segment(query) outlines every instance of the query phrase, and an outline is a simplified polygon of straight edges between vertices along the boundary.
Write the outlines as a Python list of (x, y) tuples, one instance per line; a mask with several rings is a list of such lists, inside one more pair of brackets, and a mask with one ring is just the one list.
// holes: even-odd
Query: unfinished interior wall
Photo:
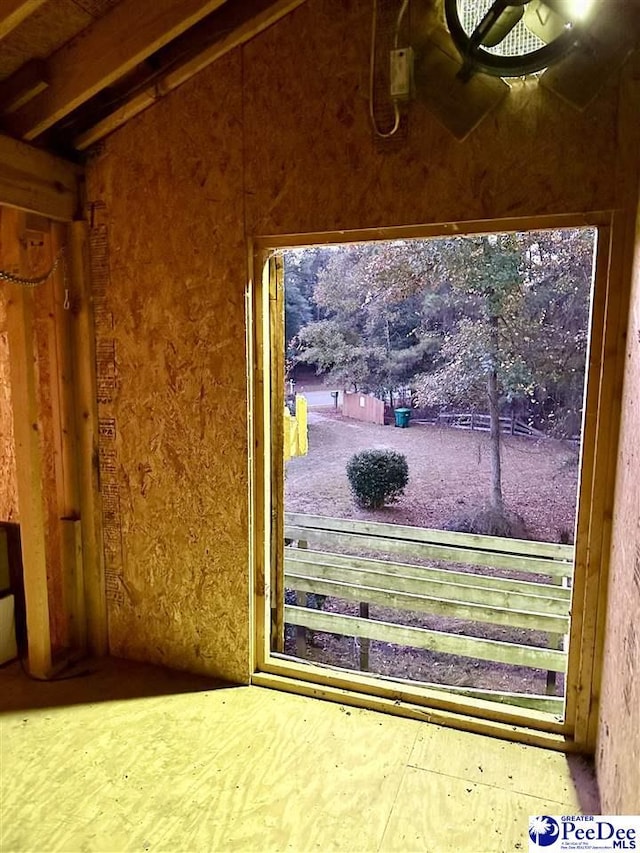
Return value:
[(249, 677), (248, 499), (243, 295), (247, 279), (246, 244), (250, 236), (609, 209), (616, 206), (618, 86), (615, 78), (587, 111), (580, 113), (535, 85), (518, 83), (507, 100), (463, 144), (456, 141), (419, 100), (411, 106), (407, 135), (388, 145), (373, 138), (368, 117), (370, 6), (368, 0), (310, 0), (279, 24), (212, 67), (110, 137), (89, 168), (89, 198), (99, 202), (109, 241), (108, 319), (98, 334), (114, 342), (114, 398), (100, 409), (112, 441), (121, 554), (111, 574), (109, 590), (110, 639), (114, 653), (245, 680)]
[(638, 426), (640, 418), (640, 220), (639, 214), (636, 230), (636, 249), (627, 342), (627, 351), (621, 432), (617, 478), (607, 623), (607, 632), (597, 758), (602, 805), (604, 814), (638, 814), (640, 810), (640, 450), (638, 442)]
[[(613, 204), (615, 188), (617, 94), (615, 81), (583, 115), (531, 82), (515, 84), (512, 94), (462, 143), (455, 140), (418, 99), (411, 105), (406, 139), (388, 142), (374, 140), (368, 117), (368, 58), (372, 5), (365, 1), (312, 0), (244, 49), (245, 84), (247, 225), (249, 233), (267, 234), (452, 221), (545, 213), (605, 209)], [(413, 19), (419, 20), (418, 4), (413, 4)]]
[(244, 289), (248, 274), (243, 226), (241, 62), (236, 53), (193, 82), (178, 98), (169, 98), (112, 138), (90, 172), (90, 199), (107, 205), (98, 211), (108, 230), (109, 281), (98, 318), (98, 361), (113, 343), (113, 387), (100, 397), (99, 414), (103, 455), (100, 468), (110, 478), (104, 519), (107, 556), (110, 642), (112, 653), (244, 681), (248, 678), (249, 569), (248, 562)]
[(0, 292), (0, 521), (11, 522), (18, 522), (17, 488), (10, 385), (8, 340), (6, 325), (6, 308), (4, 294)]

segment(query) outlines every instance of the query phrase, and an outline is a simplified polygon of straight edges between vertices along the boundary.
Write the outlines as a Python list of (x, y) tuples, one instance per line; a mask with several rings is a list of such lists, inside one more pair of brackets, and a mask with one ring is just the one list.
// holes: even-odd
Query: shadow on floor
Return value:
[(83, 661), (58, 677), (56, 681), (42, 681), (33, 679), (24, 672), (19, 662), (14, 662), (0, 669), (0, 713), (21, 710), (62, 706), (207, 691), (238, 686), (204, 677), (120, 659), (110, 658), (100, 658)]

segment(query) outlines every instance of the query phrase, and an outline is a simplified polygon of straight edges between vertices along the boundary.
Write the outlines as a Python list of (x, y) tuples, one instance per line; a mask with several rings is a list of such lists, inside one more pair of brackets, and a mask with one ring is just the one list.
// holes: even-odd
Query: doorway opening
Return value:
[(596, 440), (586, 414), (597, 387), (601, 317), (594, 309), (604, 229), (562, 222), (562, 226), (442, 234), (394, 232), (368, 240), (302, 242), (272, 247), (264, 272), (269, 320), (255, 346), (270, 351), (262, 400), (271, 438), (262, 476), (272, 516), (265, 551), (265, 658), (257, 667), (366, 691), (404, 691), (414, 702), (566, 732), (572, 707), (571, 657), (580, 654), (584, 578), (575, 543), (585, 543), (584, 472)]

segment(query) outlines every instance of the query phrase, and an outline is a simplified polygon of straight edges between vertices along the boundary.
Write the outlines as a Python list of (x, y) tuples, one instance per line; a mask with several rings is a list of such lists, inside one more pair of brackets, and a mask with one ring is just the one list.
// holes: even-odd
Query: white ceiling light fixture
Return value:
[(468, 80), (476, 71), (499, 77), (521, 76), (537, 72), (553, 64), (579, 45), (586, 25), (595, 4), (595, 0), (493, 0), (444, 0), (446, 23), (463, 61), (460, 77)]

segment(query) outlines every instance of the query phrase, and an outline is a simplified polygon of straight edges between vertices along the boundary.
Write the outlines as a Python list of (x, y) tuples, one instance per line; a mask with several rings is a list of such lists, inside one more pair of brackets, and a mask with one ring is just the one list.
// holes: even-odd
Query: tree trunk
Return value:
[(493, 315), (490, 319), (490, 329), (491, 357), (492, 363), (487, 382), (487, 389), (489, 406), (490, 424), (491, 470), (491, 506), (497, 513), (504, 514), (504, 508), (501, 479), (501, 441), (499, 395), (496, 363), (498, 348), (498, 317)]

